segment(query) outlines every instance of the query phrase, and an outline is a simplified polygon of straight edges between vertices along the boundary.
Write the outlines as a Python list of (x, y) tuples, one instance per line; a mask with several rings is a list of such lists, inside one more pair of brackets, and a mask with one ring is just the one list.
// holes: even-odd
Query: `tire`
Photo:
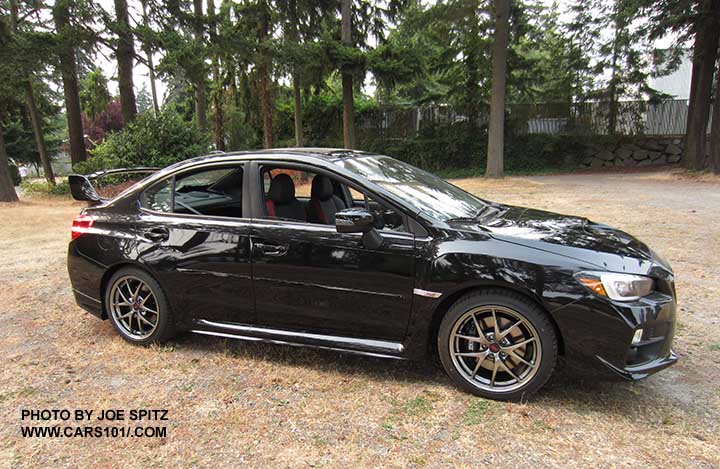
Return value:
[[(498, 400), (520, 400), (539, 390), (549, 379), (556, 364), (558, 353), (558, 339), (554, 327), (546, 313), (537, 305), (518, 294), (498, 289), (475, 291), (458, 299), (450, 308), (440, 324), (437, 340), (439, 356), (445, 371), (456, 385), (473, 394), (486, 398)], [(500, 330), (500, 335), (496, 335), (496, 330)]]
[(144, 271), (136, 268), (122, 268), (112, 275), (107, 285), (104, 297), (107, 315), (115, 330), (126, 340), (134, 344), (143, 345), (166, 341), (174, 335), (174, 324), (171, 310), (165, 294), (157, 281), (150, 275)]

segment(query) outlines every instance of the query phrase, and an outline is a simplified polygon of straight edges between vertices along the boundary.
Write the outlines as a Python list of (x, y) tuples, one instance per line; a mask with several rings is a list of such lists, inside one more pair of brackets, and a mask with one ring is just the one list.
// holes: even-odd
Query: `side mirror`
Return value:
[(384, 239), (376, 230), (376, 221), (374, 215), (366, 209), (360, 208), (349, 208), (336, 213), (336, 230), (340, 233), (363, 233), (362, 240), (363, 246), (369, 249), (376, 250), (382, 246)]
[(361, 208), (349, 208), (340, 211), (335, 214), (335, 218), (336, 230), (340, 233), (367, 233), (375, 228), (375, 220), (373, 214), (365, 209)]

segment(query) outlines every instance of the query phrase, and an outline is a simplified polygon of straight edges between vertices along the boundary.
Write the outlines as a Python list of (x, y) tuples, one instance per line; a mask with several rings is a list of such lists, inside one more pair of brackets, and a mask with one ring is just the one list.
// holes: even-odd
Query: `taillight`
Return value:
[(71, 234), (71, 241), (77, 238), (88, 231), (93, 226), (94, 222), (94, 218), (89, 215), (84, 214), (80, 214), (74, 218), (72, 225)]

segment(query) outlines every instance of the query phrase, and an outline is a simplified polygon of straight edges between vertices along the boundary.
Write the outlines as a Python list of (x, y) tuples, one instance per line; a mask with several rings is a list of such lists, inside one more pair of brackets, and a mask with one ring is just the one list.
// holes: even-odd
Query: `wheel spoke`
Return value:
[(492, 309), (492, 314), (494, 325), (493, 323), (494, 333), (494, 337), (496, 341), (500, 340), (498, 338), (501, 334), (497, 318), (495, 309)]
[(522, 363), (531, 368), (535, 368), (535, 364), (534, 364), (528, 361), (521, 357), (513, 350), (514, 351), (510, 351), (508, 355)]
[(469, 336), (460, 334), (456, 334), (456, 337), (462, 339), (474, 342), (479, 342), (487, 345), (487, 341), (484, 336), (477, 337), (475, 336)]
[(143, 307), (149, 298), (154, 298), (154, 297), (152, 293), (148, 293), (146, 296), (141, 299), (140, 303), (139, 303), (141, 307)]
[(484, 356), (479, 357), (476, 365), (472, 373), (471, 378), (472, 379), (474, 379), (482, 364), (485, 360), (487, 357), (487, 355), (482, 355)]
[(130, 316), (135, 312), (131, 309), (129, 312), (124, 314), (118, 315), (118, 319), (124, 319)]
[(136, 289), (133, 294), (133, 298), (136, 300), (141, 290), (144, 285), (144, 283), (140, 282), (138, 282), (138, 285)]
[(139, 313), (136, 317), (138, 318), (138, 320), (142, 321), (151, 326), (152, 326), (156, 325), (144, 317), (140, 314)]
[(518, 321), (508, 328), (503, 331), (502, 332), (497, 338), (496, 340), (499, 341), (505, 338), (512, 330), (524, 322), (522, 320), (518, 320)]
[(132, 334), (132, 325), (134, 313), (134, 311), (131, 311), (128, 315), (124, 317), (122, 321), (125, 326), (130, 333)]
[(511, 375), (516, 381), (516, 382), (520, 382), (520, 380), (510, 368), (506, 365), (504, 361), (498, 358), (497, 360), (507, 373)]
[(496, 357), (494, 361), (490, 385), (495, 387), (495, 383), (497, 372), (499, 367), (500, 359)]
[(488, 355), (485, 353), (487, 352), (453, 352), (455, 356), (464, 357), (475, 357), (475, 358)]
[(515, 344), (505, 347), (501, 347), (501, 350), (507, 353), (509, 353), (536, 340), (535, 337), (530, 337), (530, 338)]
[(475, 315), (476, 314), (472, 314), (472, 318), (477, 331), (479, 337), (485, 338), (484, 332), (483, 331), (479, 324)]
[(123, 301), (129, 305), (130, 304), (131, 304), (130, 300), (127, 298), (123, 292), (121, 287), (119, 287), (118, 286), (117, 291), (119, 295), (123, 300)]
[(127, 289), (127, 291), (130, 297), (130, 299), (133, 299), (133, 291), (131, 286), (129, 282), (130, 281), (126, 279), (124, 283)]
[(157, 315), (158, 313), (157, 311), (152, 309), (145, 306), (142, 307), (143, 311), (151, 313)]

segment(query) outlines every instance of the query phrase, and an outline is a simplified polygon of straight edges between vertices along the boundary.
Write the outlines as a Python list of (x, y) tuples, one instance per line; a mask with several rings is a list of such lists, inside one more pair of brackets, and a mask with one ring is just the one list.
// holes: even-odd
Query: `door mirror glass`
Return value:
[(371, 212), (362, 208), (350, 208), (339, 211), (335, 215), (335, 220), (336, 228), (339, 233), (367, 233), (375, 228), (375, 218)]

